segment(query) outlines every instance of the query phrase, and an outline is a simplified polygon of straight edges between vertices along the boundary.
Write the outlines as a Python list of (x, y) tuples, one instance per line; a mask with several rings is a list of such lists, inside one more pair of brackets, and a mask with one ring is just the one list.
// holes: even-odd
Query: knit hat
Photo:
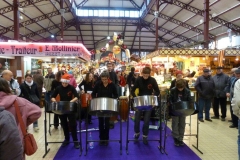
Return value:
[(183, 74), (182, 71), (178, 70), (180, 71), (176, 71), (175, 73), (177, 77), (178, 74)]
[(235, 70), (235, 74), (240, 74), (240, 68), (239, 68)]
[(73, 72), (74, 71), (69, 70), (68, 73), (69, 74), (71, 74), (72, 76)]
[(61, 82), (68, 83), (70, 82), (70, 75), (68, 74), (64, 74), (63, 76), (62, 74), (61, 81)]

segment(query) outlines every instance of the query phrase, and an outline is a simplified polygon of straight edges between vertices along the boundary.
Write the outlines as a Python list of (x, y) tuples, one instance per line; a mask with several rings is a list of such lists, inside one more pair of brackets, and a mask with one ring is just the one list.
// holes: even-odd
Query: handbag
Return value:
[(16, 100), (15, 100), (14, 104), (17, 117), (18, 120), (20, 125), (23, 136), (24, 146), (24, 153), (29, 156), (34, 154), (37, 150), (38, 149), (37, 144), (33, 135), (33, 134), (28, 133), (24, 124), (23, 121), (20, 111), (19, 107)]
[(30, 102), (31, 102), (38, 105), (40, 102), (39, 98), (34, 94), (29, 94), (29, 98)]
[(40, 99), (34, 94), (29, 94), (29, 93), (26, 87), (26, 83), (24, 86), (24, 87), (28, 95), (29, 99), (29, 101), (33, 103), (34, 104), (39, 105), (40, 103)]

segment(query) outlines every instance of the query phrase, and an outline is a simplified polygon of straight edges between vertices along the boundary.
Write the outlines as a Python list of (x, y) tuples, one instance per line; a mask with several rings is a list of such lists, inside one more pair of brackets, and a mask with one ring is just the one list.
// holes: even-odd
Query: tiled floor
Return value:
[[(228, 107), (228, 115), (225, 123), (220, 120), (213, 120), (213, 122), (209, 122), (205, 121), (203, 124), (202, 121), (199, 125), (199, 141), (198, 146), (199, 150), (203, 152), (203, 155), (195, 149), (192, 145), (196, 145), (196, 136), (185, 136), (184, 141), (196, 154), (204, 160), (238, 160), (237, 145), (237, 137), (238, 133), (236, 128), (233, 129), (229, 128), (230, 123), (226, 121), (230, 119), (229, 111)], [(39, 133), (34, 133), (35, 138), (38, 144), (38, 151), (33, 155), (27, 158), (27, 160), (37, 160), (42, 159), (45, 152), (44, 137), (44, 111), (39, 121), (39, 125), (40, 129)], [(52, 136), (48, 136), (49, 141), (60, 141), (64, 139), (62, 130), (60, 129), (56, 130), (51, 126), (52, 132)], [(61, 144), (49, 144), (47, 148), (51, 148), (50, 151), (44, 159), (48, 160), (52, 160), (57, 152)], [(196, 115), (191, 117), (191, 133), (192, 135), (196, 134), (197, 126)], [(188, 123), (186, 126), (186, 134), (190, 134), (190, 127)], [(29, 128), (29, 132), (33, 132), (32, 124)], [(187, 117), (187, 122), (190, 122), (190, 117)], [(171, 126), (169, 121), (167, 126)], [(170, 150), (168, 154), (171, 154)], [(171, 143), (167, 145), (172, 145)]]

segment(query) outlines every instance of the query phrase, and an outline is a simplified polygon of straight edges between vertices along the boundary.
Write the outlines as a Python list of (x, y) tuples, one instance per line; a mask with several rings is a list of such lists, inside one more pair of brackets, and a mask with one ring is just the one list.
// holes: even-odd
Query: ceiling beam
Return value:
[(84, 4), (89, 0), (84, 0), (81, 2), (77, 5), (76, 4), (76, 8), (80, 8), (84, 6)]
[[(22, 8), (29, 6), (36, 3), (43, 2), (45, 1), (46, 3), (46, 0), (28, 0), (20, 2), (19, 3), (19, 7)], [(3, 7), (5, 8), (0, 8), (0, 15), (13, 11), (13, 6), (11, 5), (12, 6)]]
[[(222, 19), (217, 16), (215, 17), (212, 16), (212, 14), (209, 14), (210, 18), (211, 16), (210, 20), (211, 20), (222, 25), (228, 27), (226, 28), (232, 29), (232, 31), (240, 33), (240, 26), (236, 25), (232, 23)], [(179, 7), (189, 11), (198, 15), (203, 16), (204, 16), (204, 10), (201, 10), (189, 5), (177, 0), (173, 0), (173, 4)]]
[[(174, 14), (171, 18), (172, 18), (179, 14), (183, 9), (182, 8)], [(170, 20), (172, 19), (170, 19), (168, 20), (164, 23), (160, 26), (162, 27)], [(188, 3), (188, 5), (192, 3), (194, 1), (192, 0)], [(179, 27), (177, 26), (172, 29), (171, 30), (172, 32), (175, 28)], [(167, 33), (162, 36), (164, 37)]]
[[(169, 34), (175, 37), (176, 38), (178, 38), (188, 42), (189, 43), (196, 43), (198, 42), (194, 40), (181, 35), (166, 29), (161, 27), (158, 27), (158, 31), (159, 30), (167, 34)], [(142, 21), (144, 24), (152, 28), (155, 28), (155, 24), (150, 23), (146, 21)], [(163, 37), (162, 35), (161, 37)]]
[(136, 9), (140, 10), (142, 8), (136, 4), (134, 0), (129, 0)]
[[(32, 18), (23, 22), (19, 23), (19, 27), (24, 27), (25, 25), (25, 27), (31, 24), (36, 23), (41, 21), (55, 16), (60, 15), (59, 11), (53, 11), (55, 12), (51, 12), (34, 18)], [(14, 26), (10, 26), (8, 27), (4, 27), (1, 29), (0, 30), (0, 35), (4, 34), (10, 31), (14, 31)], [(69, 8), (67, 7), (63, 9), (67, 10), (66, 11), (66, 12), (70, 12)]]
[[(190, 25), (184, 22), (182, 22), (178, 20), (168, 16), (161, 13), (160, 14), (159, 12), (158, 17), (169, 21), (173, 23), (188, 29), (198, 33), (201, 34), (203, 34), (203, 30), (199, 29), (196, 27)], [(209, 38), (212, 39), (216, 38), (215, 37), (215, 35), (211, 34), (209, 34)], [(154, 10), (150, 10), (149, 14), (154, 15)]]
[[(165, 44), (169, 47), (175, 46), (179, 48), (182, 48), (185, 47), (179, 44), (168, 40), (163, 38), (160, 36), (159, 35), (159, 40)], [(155, 35), (155, 31), (149, 26), (145, 24), (142, 23), (142, 26), (148, 30)]]
[[(36, 35), (44, 33), (57, 28), (60, 28), (61, 24), (62, 23), (60, 23), (55, 25), (39, 30), (28, 34), (24, 35), (29, 38), (30, 37), (32, 37)], [(65, 21), (64, 23), (64, 27), (68, 25), (71, 25), (72, 24), (72, 20), (68, 20), (70, 21)]]

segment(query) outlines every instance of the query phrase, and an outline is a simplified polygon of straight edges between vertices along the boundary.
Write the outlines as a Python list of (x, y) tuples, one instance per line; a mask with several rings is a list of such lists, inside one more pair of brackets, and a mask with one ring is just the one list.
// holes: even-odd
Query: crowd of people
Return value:
[[(160, 96), (160, 91), (155, 78), (151, 77), (151, 67), (144, 67), (140, 74), (135, 72), (134, 66), (128, 75), (123, 71), (115, 71), (113, 63), (107, 63), (107, 69), (99, 75), (95, 73), (93, 68), (90, 69), (81, 83), (77, 84), (72, 71), (58, 71), (55, 75), (49, 67), (47, 73), (44, 77), (39, 69), (36, 74), (26, 73), (24, 80), (20, 86), (17, 81), (13, 79), (13, 73), (9, 70), (4, 70), (1, 75), (0, 82), (0, 126), (9, 121), (9, 129), (3, 129), (14, 134), (20, 133), (18, 136), (14, 136), (15, 140), (22, 143), (14, 143), (19, 146), (15, 156), (19, 156), (24, 157), (22, 150), (23, 141), (22, 136), (18, 122), (16, 123), (11, 119), (16, 118), (14, 106), (15, 99), (18, 102), (26, 127), (33, 123), (34, 132), (39, 132), (38, 122), (37, 119), (41, 116), (40, 103), (42, 95), (42, 88), (45, 87), (45, 103), (49, 103), (61, 101), (78, 102), (83, 94), (89, 93), (92, 99), (102, 97), (112, 98), (116, 99), (127, 94), (127, 86), (132, 97), (153, 95)], [(240, 68), (233, 68), (230, 76), (224, 73), (222, 67), (216, 67), (216, 74), (212, 76), (209, 69), (205, 68), (202, 75), (197, 78), (194, 87), (198, 94), (198, 120), (202, 122), (220, 119), (221, 121), (225, 121), (227, 109), (227, 98), (231, 101), (230, 109), (232, 125), (228, 126), (231, 128), (238, 128), (240, 99), (239, 97), (240, 83)], [(168, 99), (168, 106), (171, 114), (171, 109), (174, 104), (180, 101), (187, 101), (194, 104), (194, 100), (191, 95), (188, 83), (184, 78), (192, 75), (187, 75), (180, 71), (176, 71), (175, 74), (176, 79), (173, 80), (170, 87)], [(59, 124), (63, 130), (65, 138), (61, 146), (67, 146), (70, 142), (69, 128), (70, 129), (75, 148), (78, 149), (80, 148), (77, 135), (77, 117), (73, 114), (66, 114), (62, 115), (54, 114), (54, 128), (58, 130)], [(140, 127), (141, 116), (143, 116), (142, 136), (143, 142), (146, 146), (148, 143), (149, 123), (152, 115), (152, 110), (141, 110), (135, 109), (134, 128), (134, 141), (137, 142), (141, 134)], [(181, 116), (171, 115), (172, 120), (172, 134), (175, 146), (184, 146), (183, 139), (185, 128), (185, 116)], [(114, 127), (114, 121), (109, 117), (98, 117), (99, 133), (99, 145), (108, 145), (110, 135), (108, 131)], [(88, 108), (83, 108), (81, 115), (83, 121), (87, 119), (88, 124), (92, 124), (92, 118), (88, 113)], [(214, 116), (210, 118), (210, 110), (211, 106), (213, 109)], [(6, 155), (0, 154), (0, 159)], [(80, 88), (78, 94), (76, 88)], [(221, 115), (219, 112), (219, 105), (221, 110)], [(10, 117), (8, 112), (13, 113)], [(14, 127), (17, 132), (13, 132)], [(10, 142), (11, 135), (8, 136)], [(238, 143), (240, 146), (240, 137)], [(13, 145), (12, 148), (17, 147)]]

